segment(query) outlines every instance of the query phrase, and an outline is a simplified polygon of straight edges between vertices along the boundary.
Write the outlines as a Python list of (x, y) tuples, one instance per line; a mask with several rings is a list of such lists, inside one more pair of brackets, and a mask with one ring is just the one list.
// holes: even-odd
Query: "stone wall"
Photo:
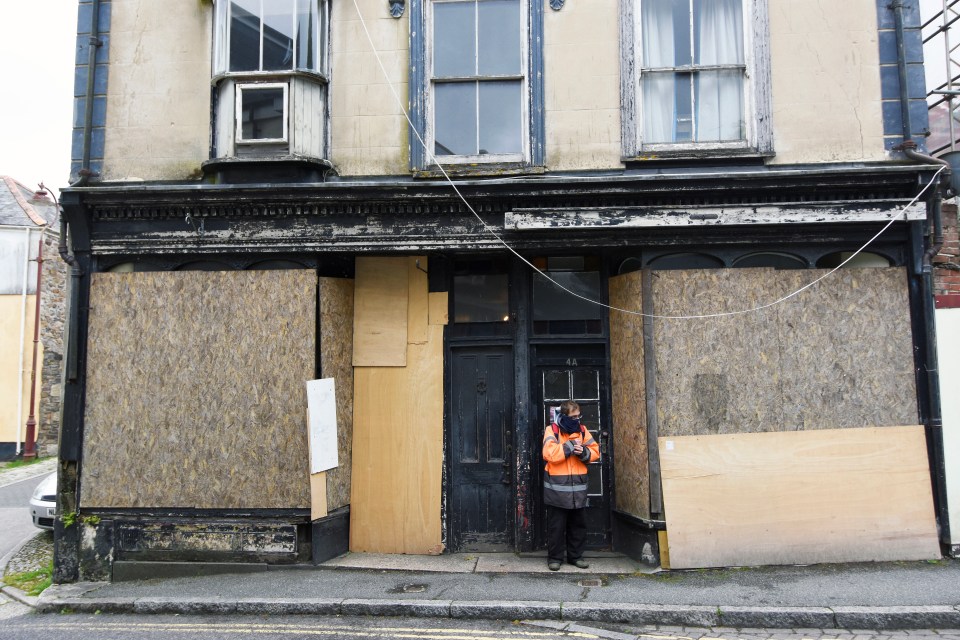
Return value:
[(43, 346), (43, 359), (40, 372), (41, 385), (37, 417), (37, 428), (36, 451), (42, 457), (57, 455), (60, 423), (63, 341), (67, 301), (66, 277), (69, 267), (60, 257), (57, 250), (58, 239), (54, 236), (48, 236), (50, 243), (44, 245), (41, 303), (41, 324), (40, 339)]

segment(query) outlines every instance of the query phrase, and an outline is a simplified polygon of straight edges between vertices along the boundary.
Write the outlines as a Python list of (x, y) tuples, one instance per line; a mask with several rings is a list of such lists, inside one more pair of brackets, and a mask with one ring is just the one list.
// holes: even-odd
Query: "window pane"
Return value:
[(241, 92), (241, 100), (242, 138), (246, 140), (269, 139), (283, 139), (284, 95), (283, 88), (256, 89), (244, 88)]
[(576, 369), (572, 371), (573, 383), (573, 396), (575, 400), (599, 399), (599, 381), (598, 372), (594, 370), (584, 370)]
[(230, 27), (230, 50), (229, 71), (250, 71), (259, 69), (259, 54), (260, 40), (259, 35), (260, 23), (259, 14), (260, 0), (232, 0), (230, 7), (231, 12)]
[(476, 36), (475, 15), (476, 7), (474, 2), (438, 2), (433, 4), (434, 20), (433, 77), (471, 77), (476, 75)]
[(293, 68), (293, 0), (263, 0), (264, 19), (263, 44), (263, 63), (262, 70), (284, 70)]
[(509, 319), (508, 275), (504, 274), (481, 274), (477, 275), (454, 276), (454, 323), (493, 322), (503, 322)]
[(682, 66), (690, 64), (690, 30), (691, 26), (690, 17), (689, 0), (644, 0), (641, 11), (643, 52), (643, 67), (648, 68)]
[(745, 138), (742, 98), (742, 72), (738, 70), (726, 70), (722, 71), (704, 71), (699, 73), (695, 84), (697, 111), (697, 141), (722, 141), (741, 140)]
[(676, 77), (675, 90), (675, 126), (673, 140), (679, 142), (692, 140), (694, 131), (692, 98), (691, 93), (691, 84), (692, 74), (678, 73)]
[(435, 152), (436, 156), (447, 155), (473, 155), (477, 153), (476, 128), (476, 101), (477, 83), (434, 83), (435, 127)]
[(522, 127), (522, 109), (521, 100), (522, 84), (520, 80), (505, 82), (479, 82), (479, 154), (510, 153), (520, 153), (522, 149), (521, 135)]
[(316, 59), (317, 41), (316, 25), (317, 18), (314, 8), (315, 0), (297, 0), (297, 22), (296, 26), (297, 64), (297, 69), (318, 70), (319, 66)]
[(694, 30), (696, 46), (696, 63), (705, 65), (722, 64), (742, 64), (744, 60), (743, 47), (742, 0), (694, 0)]
[(643, 131), (644, 141), (652, 143), (663, 142), (673, 142), (674, 136), (675, 106), (674, 102), (675, 84), (675, 77), (673, 73), (646, 73), (642, 79), (643, 117)]
[(547, 371), (543, 373), (543, 391), (545, 400), (566, 400), (571, 398), (569, 384), (568, 371)]
[[(602, 317), (602, 307), (572, 295), (539, 275), (534, 274), (533, 292), (534, 306), (534, 320), (581, 320), (598, 319)], [(600, 301), (600, 278), (598, 272), (546, 272), (551, 278), (574, 293), (581, 295), (590, 300)]]
[(520, 0), (483, 0), (477, 3), (478, 21), (478, 75), (519, 75), (521, 71)]

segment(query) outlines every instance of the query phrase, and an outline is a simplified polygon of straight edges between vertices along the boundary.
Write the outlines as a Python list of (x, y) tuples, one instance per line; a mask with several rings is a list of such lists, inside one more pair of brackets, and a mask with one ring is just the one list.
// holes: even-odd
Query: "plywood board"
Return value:
[[(643, 316), (612, 311), (609, 318), (613, 425), (612, 429), (615, 457), (616, 508), (639, 518), (649, 518), (649, 475), (646, 415), (643, 331)], [(641, 274), (640, 271), (609, 278), (609, 298), (611, 306), (633, 310), (641, 310)]]
[[(780, 384), (781, 346), (776, 327), (776, 310), (769, 310), (743, 315), (694, 319), (655, 318), (657, 418), (660, 435), (686, 435), (765, 431), (779, 429), (783, 416)], [(778, 298), (778, 290), (773, 269), (684, 270), (654, 271), (653, 276), (654, 311), (659, 316), (707, 315), (754, 307)]]
[(429, 323), (436, 325), (444, 325), (448, 324), (448, 292), (431, 292), (428, 294), (429, 314)]
[(311, 520), (316, 520), (328, 516), (327, 503), (327, 488), (327, 473), (316, 473), (310, 475), (311, 509)]
[(308, 439), (310, 451), (310, 473), (313, 475), (338, 467), (338, 428), (335, 389), (335, 382), (333, 378), (306, 381), (308, 410)]
[(428, 340), (427, 327), (429, 319), (427, 257), (407, 257), (409, 293), (408, 304), (407, 339), (408, 343), (423, 344)]
[(335, 379), (338, 428), (338, 466), (328, 471), (326, 475), (328, 509), (335, 510), (350, 504), (351, 460), (353, 426), (353, 372), (352, 359), (354, 292), (353, 280), (334, 278), (319, 278), (320, 341), (321, 377)]
[(289, 509), (310, 507), (305, 381), (315, 377), (316, 275), (312, 270), (212, 272), (97, 273), (92, 276), (80, 503), (86, 507), (135, 508), (168, 507), (208, 509)]
[[(906, 272), (904, 268), (854, 268), (840, 270), (778, 308), (778, 326), (781, 349), (781, 369), (784, 430), (804, 430), (886, 424), (912, 424), (918, 421), (912, 332)], [(799, 271), (776, 271), (781, 290), (794, 291), (826, 272), (821, 270)]]
[(441, 552), (441, 519), (443, 444), (443, 325), (428, 325), (427, 341), (423, 344), (408, 344), (407, 367), (360, 367), (355, 369), (353, 469), (350, 536), (351, 551), (383, 553), (434, 554)]
[(679, 568), (923, 559), (940, 557), (932, 497), (924, 431), (921, 425), (774, 433), (753, 433), (659, 438), (671, 568)]
[(406, 366), (406, 346), (408, 337), (409, 258), (357, 257), (355, 264), (355, 289), (353, 366)]
[[(910, 315), (905, 271), (901, 269), (844, 269), (783, 303), (758, 311), (722, 317), (655, 320), (657, 415), (661, 435), (689, 435), (860, 427), (879, 424), (909, 424), (917, 421)], [(654, 302), (657, 315), (699, 315), (744, 310), (762, 306), (801, 288), (826, 272), (817, 270), (730, 269), (654, 272)]]

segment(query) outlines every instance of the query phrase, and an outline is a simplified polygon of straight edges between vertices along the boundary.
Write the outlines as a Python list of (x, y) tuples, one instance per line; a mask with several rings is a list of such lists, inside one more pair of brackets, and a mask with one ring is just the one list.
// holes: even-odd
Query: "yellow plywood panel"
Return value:
[(409, 294), (407, 327), (408, 329), (407, 342), (421, 344), (427, 341), (427, 330), (429, 307), (428, 302), (427, 257), (412, 257), (407, 259), (408, 263)]
[(324, 471), (320, 473), (311, 474), (310, 479), (311, 505), (311, 520), (316, 520), (328, 516), (327, 503), (327, 475)]
[(668, 536), (667, 531), (661, 531), (656, 532), (658, 533), (658, 542), (660, 561), (660, 567), (665, 570), (670, 569), (669, 547), (668, 542)]
[[(649, 499), (649, 470), (647, 434), (643, 331), (643, 316), (611, 310), (610, 315), (610, 344), (614, 450), (616, 455), (615, 478), (617, 508), (638, 517), (650, 518)], [(609, 282), (610, 305), (631, 310), (641, 308), (641, 271), (612, 277)]]
[(408, 345), (407, 367), (361, 367), (355, 369), (353, 468), (350, 537), (351, 551), (386, 553), (433, 554), (441, 552), (441, 487), (443, 452), (443, 326), (428, 325), (426, 343)]
[(408, 328), (409, 258), (358, 257), (355, 266), (354, 337), (353, 366), (392, 366), (403, 367), (406, 363), (406, 349)]
[(659, 445), (671, 567), (676, 568), (924, 559), (940, 557), (924, 432), (921, 425), (793, 432), (671, 437), (660, 438)]
[(448, 324), (448, 292), (432, 292), (428, 294), (429, 314), (429, 323), (436, 325), (444, 325)]
[(315, 377), (316, 273), (311, 270), (211, 272), (96, 273), (91, 282), (81, 501), (82, 506), (128, 508), (177, 507), (204, 509), (289, 509), (310, 507), (305, 381)]

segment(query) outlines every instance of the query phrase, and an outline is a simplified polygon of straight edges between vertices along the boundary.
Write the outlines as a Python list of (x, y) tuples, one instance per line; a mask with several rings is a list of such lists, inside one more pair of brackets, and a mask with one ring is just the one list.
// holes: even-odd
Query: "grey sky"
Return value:
[(0, 102), (0, 121), (3, 125), (0, 135), (0, 174), (11, 176), (28, 187), (35, 188), (41, 180), (50, 188), (65, 188), (69, 177), (74, 63), (76, 36), (77, 0), (0, 0), (0, 58), (3, 62), (3, 93)]

